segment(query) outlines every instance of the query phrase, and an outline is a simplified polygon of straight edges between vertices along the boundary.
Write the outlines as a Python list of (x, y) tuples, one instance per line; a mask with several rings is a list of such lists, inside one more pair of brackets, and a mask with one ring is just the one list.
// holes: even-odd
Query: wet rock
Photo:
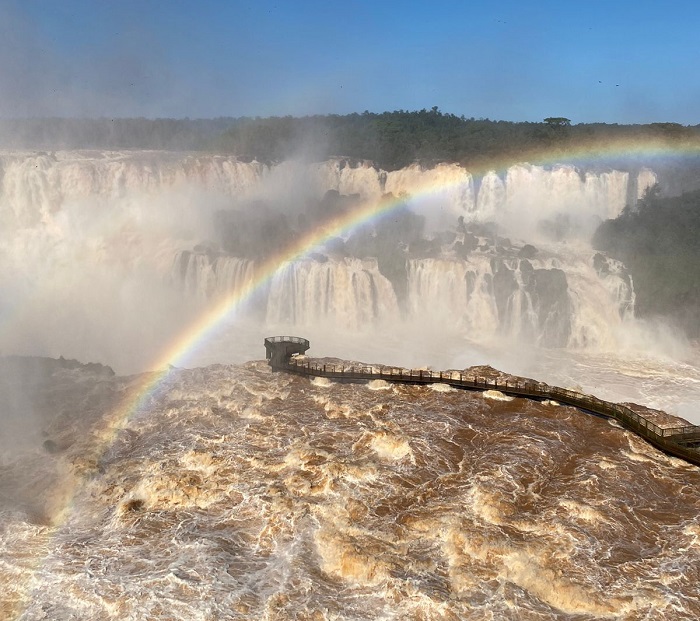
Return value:
[(571, 332), (569, 295), (566, 275), (561, 269), (537, 269), (532, 272), (528, 287), (533, 305), (537, 315), (541, 334), (540, 343), (545, 346), (556, 347), (562, 347), (566, 346)]
[(599, 275), (606, 275), (610, 274), (610, 267), (607, 259), (604, 255), (600, 253), (596, 253), (593, 258), (593, 264), (594, 268)]
[(493, 290), (500, 322), (505, 323), (508, 313), (508, 304), (511, 297), (519, 288), (514, 271), (508, 268), (502, 260), (492, 260), (493, 284)]
[(526, 287), (527, 286), (530, 285), (534, 274), (534, 268), (528, 260), (524, 259), (519, 262), (519, 269), (521, 274), (521, 278)]
[(46, 440), (43, 444), (44, 449), (49, 453), (54, 454), (59, 452), (60, 450), (59, 446), (52, 440)]
[(527, 259), (531, 259), (535, 257), (538, 251), (535, 247), (529, 244), (526, 244), (519, 250), (518, 255), (521, 258)]

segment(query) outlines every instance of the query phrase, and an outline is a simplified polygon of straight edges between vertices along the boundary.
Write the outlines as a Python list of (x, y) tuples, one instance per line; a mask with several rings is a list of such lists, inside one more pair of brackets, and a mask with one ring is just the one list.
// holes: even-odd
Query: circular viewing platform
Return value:
[(293, 336), (274, 336), (265, 338), (264, 342), (266, 350), (266, 356), (273, 371), (285, 368), (288, 364), (290, 357), (295, 354), (304, 354), (310, 347), (310, 342), (305, 338)]

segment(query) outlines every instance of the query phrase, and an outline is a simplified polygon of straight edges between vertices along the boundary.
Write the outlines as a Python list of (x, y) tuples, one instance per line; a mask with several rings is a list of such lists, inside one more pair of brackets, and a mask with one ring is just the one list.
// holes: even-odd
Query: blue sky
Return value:
[(538, 0), (470, 0), (437, 2), (363, 0), (231, 1), (197, 0), (0, 0), (0, 116), (183, 117), (298, 115), (429, 108), (438, 105), (441, 110), (469, 117), (536, 122), (547, 116), (566, 116), (574, 122), (641, 123), (657, 121), (700, 124), (700, 0), (585, 0), (581, 2)]

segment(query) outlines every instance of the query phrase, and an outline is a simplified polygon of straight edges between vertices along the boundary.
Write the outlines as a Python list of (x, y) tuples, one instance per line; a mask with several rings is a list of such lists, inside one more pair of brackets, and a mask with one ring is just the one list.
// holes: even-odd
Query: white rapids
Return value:
[(125, 419), (118, 401), (137, 378), (114, 378), (54, 361), (34, 392), (37, 423), (52, 446), (5, 454), (0, 469), (0, 611), (5, 619), (68, 621), (231, 619), (490, 619), (494, 618), (668, 620), (697, 618), (700, 613), (697, 591), (700, 563), (700, 475), (698, 468), (666, 456), (609, 421), (573, 409), (517, 399), (506, 401), (459, 390), (439, 391), (427, 387), (338, 384), (271, 372), (264, 362), (172, 371), (163, 389), (148, 400), (148, 409)]

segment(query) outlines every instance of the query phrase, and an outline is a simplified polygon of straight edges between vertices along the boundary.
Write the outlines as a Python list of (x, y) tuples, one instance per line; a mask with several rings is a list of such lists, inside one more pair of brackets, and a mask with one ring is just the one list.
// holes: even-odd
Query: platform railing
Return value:
[(310, 343), (307, 339), (299, 337), (291, 336), (276, 336), (272, 337), (265, 337), (265, 343), (278, 343), (287, 342), (301, 344), (305, 345), (307, 348), (310, 347)]

